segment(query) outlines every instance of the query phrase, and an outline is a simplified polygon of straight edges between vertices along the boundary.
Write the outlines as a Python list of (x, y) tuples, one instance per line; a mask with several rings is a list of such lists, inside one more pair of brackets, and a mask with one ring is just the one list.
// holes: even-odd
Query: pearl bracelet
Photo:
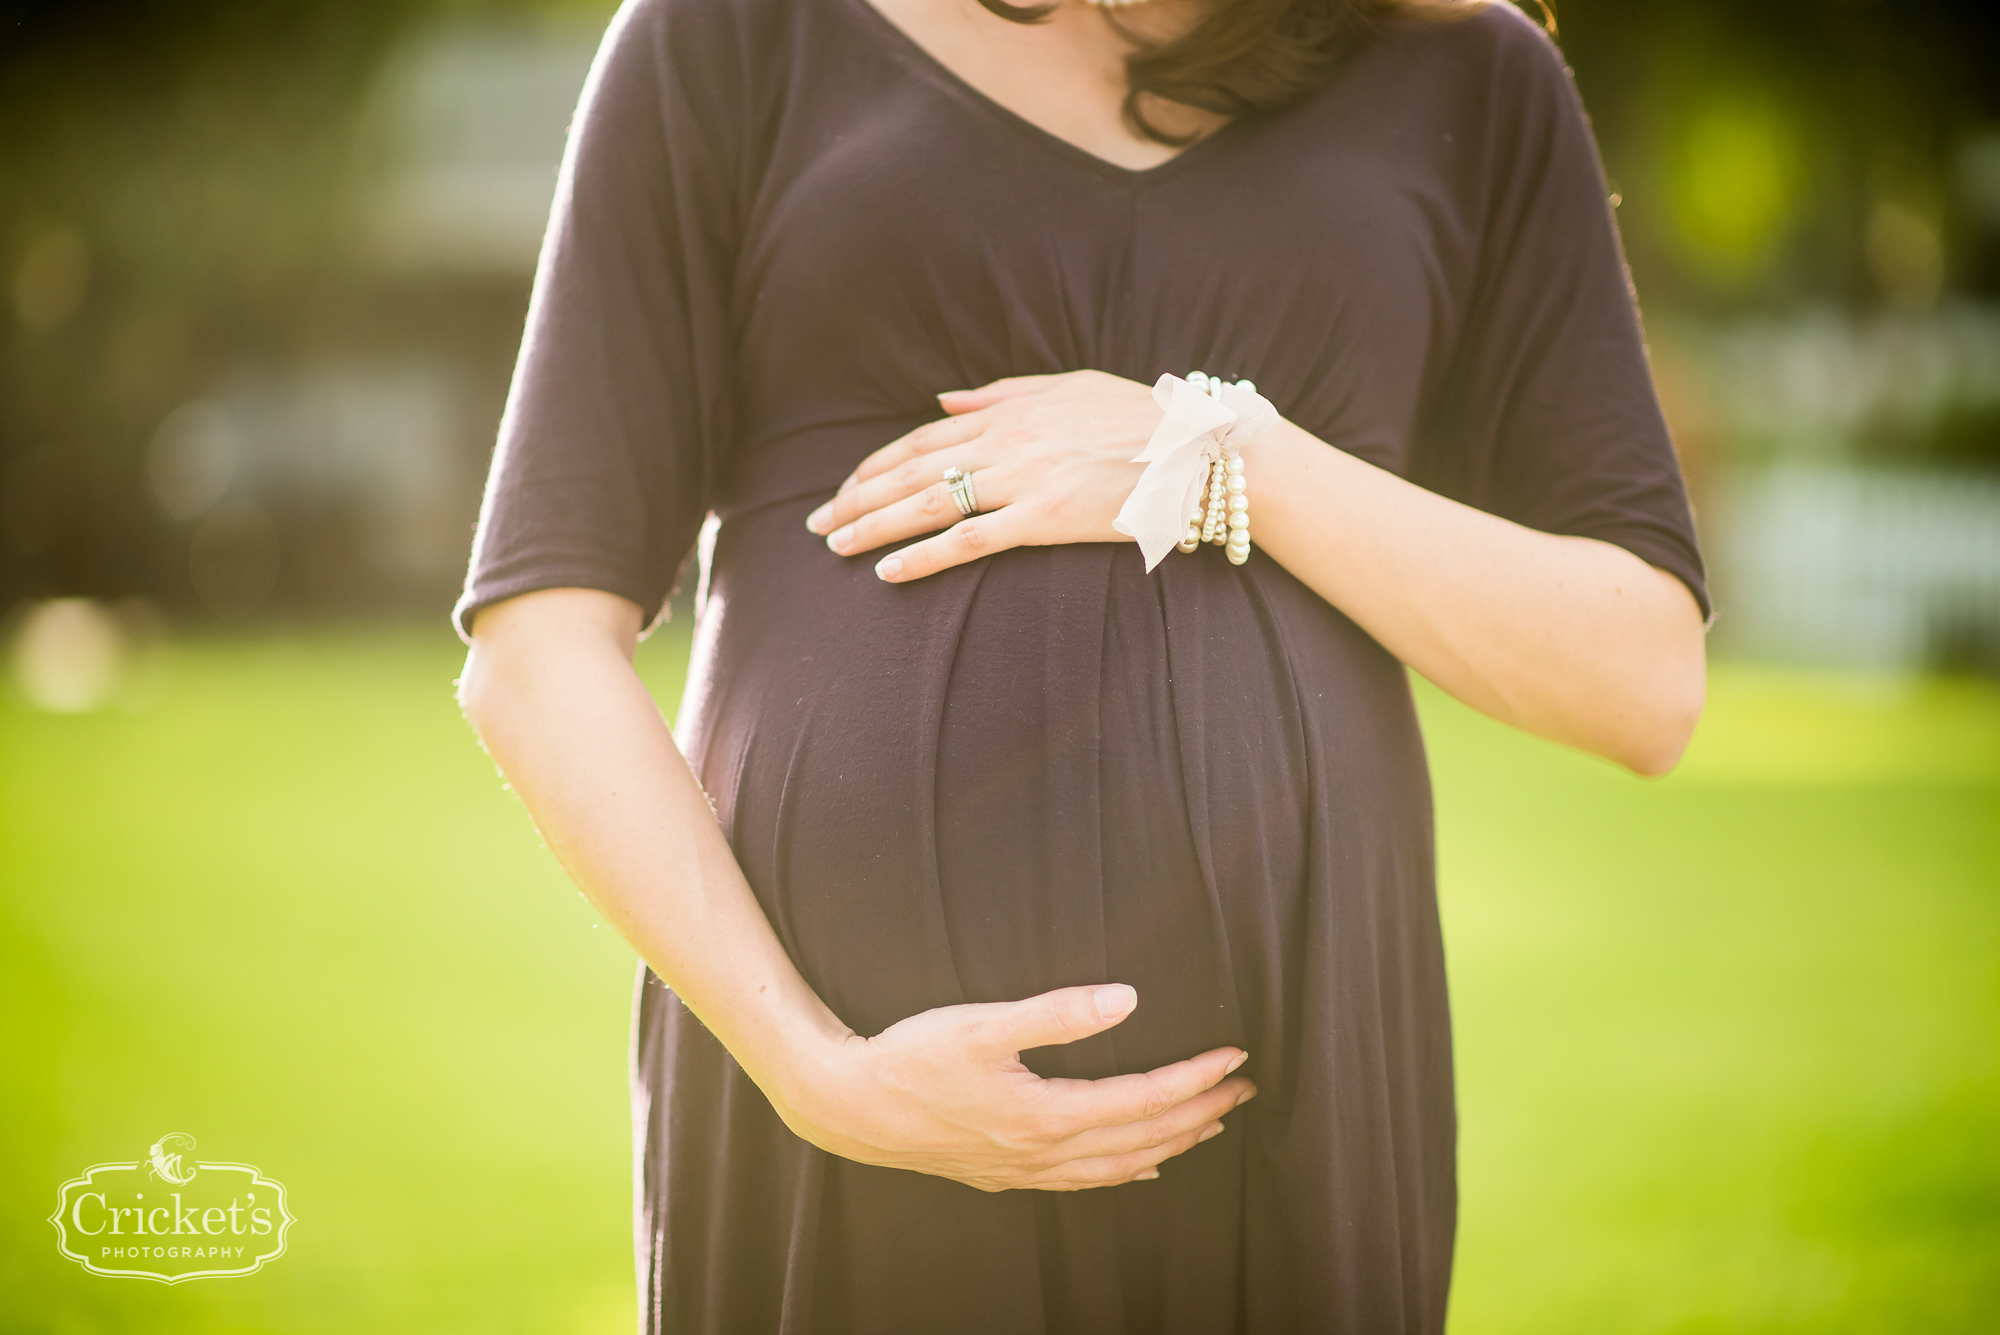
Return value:
[[(1190, 517), (1187, 531), (1177, 549), (1189, 554), (1203, 544), (1222, 545), (1230, 563), (1240, 566), (1247, 561), (1251, 548), (1247, 486), (1243, 461), (1236, 447), (1225, 443), (1221, 448), (1221, 456), (1210, 462), (1207, 488)], [(1188, 384), (1220, 399), (1225, 382), (1196, 369), (1187, 376)], [(1254, 392), (1254, 383), (1239, 379), (1236, 386)]]

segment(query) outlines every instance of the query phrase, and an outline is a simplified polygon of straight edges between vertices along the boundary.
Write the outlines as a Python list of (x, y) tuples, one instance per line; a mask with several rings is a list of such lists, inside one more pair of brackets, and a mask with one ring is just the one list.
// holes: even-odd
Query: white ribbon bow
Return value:
[(1237, 447), (1277, 422), (1276, 407), (1256, 391), (1225, 383), (1220, 399), (1171, 374), (1163, 374), (1152, 389), (1153, 397), (1165, 414), (1144, 450), (1131, 461), (1148, 465), (1112, 524), (1116, 531), (1138, 541), (1148, 573), (1183, 539), (1207, 482), (1210, 463), (1221, 456), (1225, 442)]

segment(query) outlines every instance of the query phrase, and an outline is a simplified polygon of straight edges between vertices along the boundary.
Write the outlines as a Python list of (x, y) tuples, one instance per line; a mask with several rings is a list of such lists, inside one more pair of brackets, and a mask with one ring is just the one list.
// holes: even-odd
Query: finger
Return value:
[(929, 422), (884, 445), (866, 457), (840, 489), (845, 491), (853, 485), (927, 454), (967, 442), (985, 429), (985, 418), (970, 413)]
[(1208, 1121), (1159, 1146), (1125, 1154), (1074, 1160), (1031, 1179), (1031, 1185), (1043, 1190), (1076, 1190), (1126, 1183), (1156, 1172), (1159, 1165), (1221, 1134), (1224, 1128), (1220, 1121)]
[[(1014, 1002), (983, 1004), (969, 1008), (967, 1042), (995, 1056), (1012, 1057), (1027, 1049), (1071, 1043), (1107, 1030), (1128, 1017), (1138, 1006), (1137, 991), (1127, 984), (1112, 983), (1058, 989)], [(1087, 1085), (1087, 1080), (1056, 1083)]]
[(1140, 1153), (1170, 1143), (1191, 1132), (1218, 1121), (1256, 1096), (1256, 1086), (1245, 1077), (1235, 1076), (1178, 1103), (1156, 1117), (1118, 1125), (1090, 1127), (1048, 1147), (1048, 1156), (1069, 1159), (1097, 1158)]
[(938, 395), (939, 403), (948, 413), (959, 414), (979, 410), (1008, 398), (1041, 391), (1068, 373), (1060, 373), (1003, 378), (975, 388), (949, 391)]
[[(851, 556), (924, 535), (948, 531), (968, 521), (952, 498), (949, 484), (941, 481), (905, 498), (864, 515), (828, 535), (828, 547), (840, 555)], [(980, 504), (986, 508), (978, 513), (989, 517), (1002, 513), (1013, 497), (1001, 474), (991, 468), (974, 471), (974, 487)], [(1025, 528), (1017, 516), (1011, 516), (1003, 529)], [(990, 549), (1021, 545), (1022, 538), (1016, 537)]]
[[(851, 554), (918, 534), (938, 531), (962, 517), (942, 479), (948, 465), (979, 473), (991, 491), (994, 478), (974, 466), (980, 447), (973, 443), (907, 460), (893, 469), (844, 489), (807, 519), (807, 528), (830, 537), (829, 546), (838, 553)], [(919, 502), (901, 513), (927, 522), (912, 526), (898, 523), (866, 525), (869, 542), (849, 545), (855, 535), (841, 533), (849, 525), (868, 516), (882, 514), (899, 503)], [(982, 497), (982, 502), (998, 498)]]
[(1069, 1126), (1073, 1136), (1093, 1127), (1121, 1126), (1158, 1119), (1180, 1104), (1224, 1082), (1248, 1057), (1238, 1048), (1221, 1048), (1150, 1072), (1088, 1080), (1049, 1080), (1043, 1086), (1044, 1101), (1057, 1120)]
[(876, 573), (885, 582), (904, 583), (1011, 548), (1029, 544), (1033, 531), (1030, 506), (1011, 504), (1000, 509), (962, 520), (944, 532), (893, 553), (877, 562)]

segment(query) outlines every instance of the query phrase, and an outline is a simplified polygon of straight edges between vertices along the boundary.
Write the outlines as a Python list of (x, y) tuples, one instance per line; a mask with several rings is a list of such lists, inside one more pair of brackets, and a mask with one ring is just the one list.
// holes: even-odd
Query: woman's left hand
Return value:
[[(1111, 525), (1145, 467), (1130, 461), (1143, 450), (1162, 417), (1149, 386), (1094, 370), (1001, 379), (978, 389), (948, 392), (938, 397), (949, 417), (918, 428), (867, 457), (832, 500), (811, 514), (806, 525), (840, 555), (856, 555), (927, 533), (934, 535), (882, 558), (875, 570), (887, 582), (906, 582), (1013, 546), (1132, 541)], [(941, 476), (952, 465), (971, 475), (979, 514), (962, 519)]]

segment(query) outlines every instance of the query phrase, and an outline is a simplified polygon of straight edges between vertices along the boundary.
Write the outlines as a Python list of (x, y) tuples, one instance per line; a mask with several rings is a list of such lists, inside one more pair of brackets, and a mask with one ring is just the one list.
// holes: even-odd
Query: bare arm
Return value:
[[(1344, 453), (1288, 422), (1243, 447), (1259, 558), (1276, 560), (1412, 667), (1461, 701), (1498, 719), (1655, 776), (1672, 769), (1692, 733), (1706, 691), (1702, 624), (1694, 598), (1679, 580), (1610, 543), (1538, 532), (1442, 497)], [(840, 555), (855, 555), (951, 525), (947, 531), (892, 553), (877, 564), (883, 579), (904, 582), (1010, 546), (1127, 540), (1110, 526), (1142, 469), (1131, 462), (1161, 417), (1147, 387), (1100, 371), (1014, 378), (940, 399), (951, 417), (918, 429), (868, 458), (837, 497), (808, 521)], [(984, 514), (960, 521), (939, 478), (946, 464), (972, 472)]]
[(1017, 1003), (950, 1007), (924, 1013), (871, 1038), (858, 1037), (831, 1012), (796, 970), (736, 863), (710, 806), (631, 663), (641, 621), (640, 609), (620, 597), (591, 590), (557, 588), (516, 598), (481, 611), (460, 689), (463, 709), (572, 879), (688, 1007), (714, 1032), (796, 1133), (844, 1157), (946, 1176), (985, 1188), (1102, 1186), (1152, 1175), (1157, 1164), (1213, 1133), (1221, 1116), (1255, 1091), (1243, 1077), (1226, 1078), (1244, 1055), (1226, 1048), (1153, 1072), (1098, 1081), (1043, 1081), (1018, 1061), (1020, 1050), (1079, 1039), (1118, 1023), (1137, 1001), (1129, 987), (1069, 988)]
[(1369, 632), (1401, 660), (1456, 698), (1487, 715), (1543, 737), (1612, 759), (1643, 775), (1663, 775), (1676, 764), (1702, 711), (1705, 689), (1704, 635), (1699, 607), (1683, 582), (1609, 542), (1538, 532), (1437, 495), (1330, 446), (1286, 421), (1244, 450), (1246, 473), (1253, 476), (1253, 526), (1262, 550)]

